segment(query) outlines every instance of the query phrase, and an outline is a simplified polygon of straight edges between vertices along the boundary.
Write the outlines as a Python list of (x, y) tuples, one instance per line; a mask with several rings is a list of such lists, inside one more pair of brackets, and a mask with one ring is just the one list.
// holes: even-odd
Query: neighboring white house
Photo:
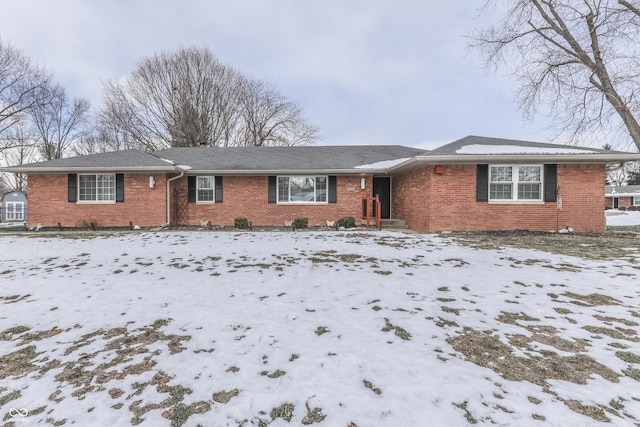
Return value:
[(14, 222), (27, 222), (27, 206), (28, 208), (27, 196), (25, 192), (17, 191), (5, 193), (0, 203), (0, 222), (5, 223)]
[(627, 209), (636, 207), (640, 209), (640, 185), (630, 185), (628, 186), (607, 186), (605, 189), (605, 208), (610, 209)]

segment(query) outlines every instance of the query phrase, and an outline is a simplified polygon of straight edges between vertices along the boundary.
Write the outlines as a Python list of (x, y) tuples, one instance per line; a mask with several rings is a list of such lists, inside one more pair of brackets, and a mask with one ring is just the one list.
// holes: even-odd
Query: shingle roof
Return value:
[(626, 186), (605, 186), (605, 194), (610, 197), (640, 197), (640, 185), (630, 185)]
[(370, 165), (366, 169), (376, 169), (375, 164), (386, 161), (411, 158), (417, 155), (427, 153), (423, 150), (396, 145), (369, 145), (365, 146), (304, 146), (282, 147), (213, 147), (191, 148), (170, 148), (152, 153), (159, 158), (170, 160), (177, 165), (187, 166), (197, 171), (253, 171), (260, 172), (275, 171), (352, 170), (357, 171), (359, 166)]
[(176, 169), (172, 165), (155, 156), (138, 150), (133, 149), (131, 150), (126, 150), (80, 156), (71, 157), (36, 163), (22, 165), (5, 169), (17, 171), (24, 169), (36, 170), (40, 169), (49, 171), (58, 169), (62, 171), (101, 169), (107, 170), (111, 169), (126, 170), (171, 170)]
[(617, 153), (615, 151), (565, 145), (544, 143), (516, 140), (486, 137), (477, 136), (471, 135), (435, 149), (425, 155), (430, 156), (478, 154), (490, 155), (509, 154), (595, 154)]

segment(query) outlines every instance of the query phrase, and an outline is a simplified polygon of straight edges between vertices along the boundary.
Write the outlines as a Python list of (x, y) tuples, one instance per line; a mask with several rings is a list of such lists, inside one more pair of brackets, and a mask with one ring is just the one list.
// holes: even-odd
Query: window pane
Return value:
[(204, 177), (197, 177), (197, 201), (214, 201), (214, 177), (206, 176)]
[(518, 184), (518, 200), (540, 200), (540, 188), (541, 184)]
[(310, 201), (314, 201), (315, 197), (314, 178), (310, 177), (291, 177), (289, 181), (290, 191), (290, 201), (293, 202)]
[(97, 200), (104, 201), (108, 201), (115, 200), (115, 175), (96, 175), (96, 188)]
[(289, 202), (289, 178), (287, 177), (278, 177), (278, 201), (283, 202)]
[(97, 176), (95, 175), (79, 175), (79, 200), (84, 201), (93, 201), (97, 200), (96, 180)]
[(318, 202), (326, 202), (327, 200), (327, 177), (322, 176), (324, 177), (316, 177), (315, 180), (316, 187), (315, 196), (316, 196), (315, 201)]
[(512, 166), (491, 166), (491, 182), (512, 182)]
[(512, 199), (512, 184), (490, 184), (490, 199), (508, 200)]
[(536, 182), (540, 182), (541, 170), (541, 166), (519, 166), (519, 181)]

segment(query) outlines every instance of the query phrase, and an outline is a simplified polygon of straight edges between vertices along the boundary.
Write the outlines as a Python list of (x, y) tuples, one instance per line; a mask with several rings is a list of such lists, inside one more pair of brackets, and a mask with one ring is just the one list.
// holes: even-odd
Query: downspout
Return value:
[(167, 220), (166, 224), (171, 226), (171, 220), (170, 199), (170, 182), (178, 179), (183, 177), (185, 173), (183, 170), (178, 176), (168, 179), (166, 184), (167, 192), (166, 197), (167, 197), (166, 201), (168, 202), (166, 204), (167, 208)]

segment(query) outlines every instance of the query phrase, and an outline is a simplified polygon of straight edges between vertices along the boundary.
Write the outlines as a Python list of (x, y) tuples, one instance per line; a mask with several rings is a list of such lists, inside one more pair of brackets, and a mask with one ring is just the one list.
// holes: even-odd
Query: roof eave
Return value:
[(185, 172), (188, 175), (215, 175), (260, 176), (287, 175), (358, 175), (381, 174), (385, 174), (388, 170), (378, 168), (376, 169), (280, 169), (258, 170), (207, 170), (191, 169)]
[(539, 162), (570, 163), (592, 163), (596, 164), (633, 161), (640, 161), (640, 153), (617, 153), (613, 154), (605, 153), (587, 153), (583, 154), (509, 154), (455, 155), (431, 156), (425, 155), (421, 156), (417, 156), (413, 159), (423, 164), (466, 164), (489, 163), (510, 163), (514, 162), (533, 163)]
[(27, 167), (13, 166), (13, 167), (0, 168), (0, 171), (13, 173), (36, 174), (50, 174), (91, 172), (92, 173), (109, 172), (113, 173), (118, 172), (128, 172), (133, 173), (137, 172), (141, 173), (158, 172), (174, 172), (180, 170), (174, 166), (161, 167), (155, 166), (115, 167), (98, 167), (96, 166), (88, 167)]

